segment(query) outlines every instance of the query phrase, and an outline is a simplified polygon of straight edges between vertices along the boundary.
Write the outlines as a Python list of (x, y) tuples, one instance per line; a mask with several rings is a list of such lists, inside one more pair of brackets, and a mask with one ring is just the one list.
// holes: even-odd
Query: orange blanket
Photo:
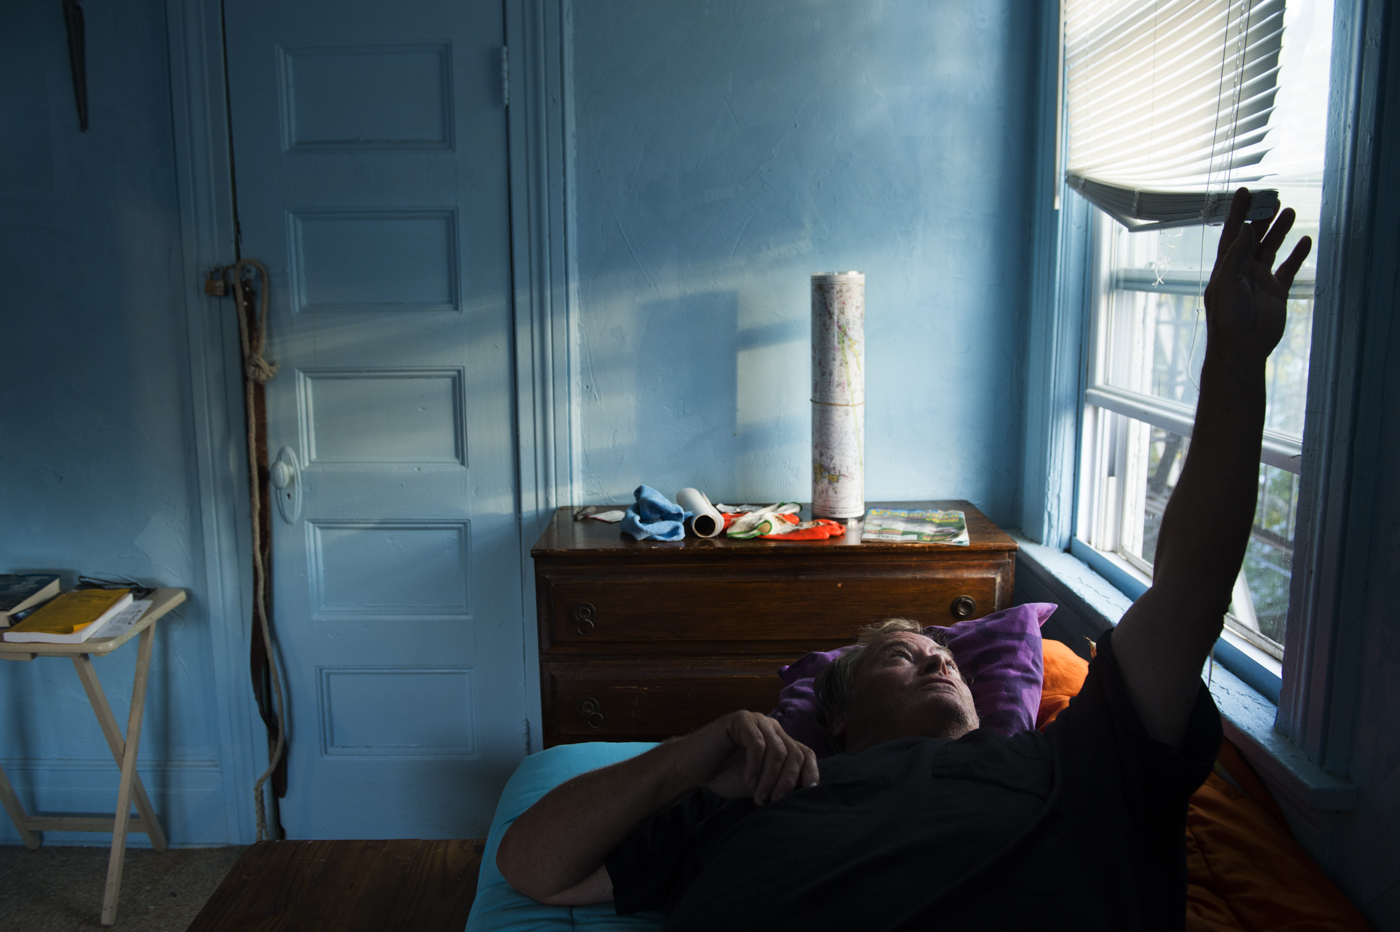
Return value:
[[(1186, 834), (1188, 877), (1187, 929), (1202, 932), (1260, 932), (1264, 930), (1338, 930), (1363, 932), (1370, 929), (1358, 911), (1294, 840), (1275, 801), (1234, 745), (1224, 742), (1213, 773), (1189, 800)], [(1036, 728), (1043, 728), (1060, 713), (1082, 686), (1089, 665), (1061, 642), (1046, 640), (1043, 648), (1045, 676)]]

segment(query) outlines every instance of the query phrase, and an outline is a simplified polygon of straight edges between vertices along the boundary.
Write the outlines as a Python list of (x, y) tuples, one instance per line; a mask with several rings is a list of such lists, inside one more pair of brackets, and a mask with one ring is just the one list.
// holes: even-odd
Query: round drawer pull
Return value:
[(977, 611), (977, 603), (973, 598), (967, 595), (961, 595), (952, 602), (951, 611), (954, 617), (960, 619), (968, 619)]
[(595, 606), (585, 601), (579, 603), (575, 608), (573, 614), (576, 623), (575, 627), (579, 634), (585, 636), (591, 634), (595, 627), (594, 621), (596, 614)]
[(588, 726), (594, 729), (601, 728), (605, 720), (597, 700), (590, 697), (580, 700), (576, 708), (578, 712)]

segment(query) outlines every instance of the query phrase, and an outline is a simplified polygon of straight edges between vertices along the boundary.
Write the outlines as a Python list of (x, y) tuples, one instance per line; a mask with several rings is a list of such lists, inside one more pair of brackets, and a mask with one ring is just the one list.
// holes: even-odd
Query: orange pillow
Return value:
[(1041, 699), (1036, 721), (1036, 729), (1043, 729), (1068, 705), (1071, 698), (1078, 694), (1087, 676), (1088, 662), (1077, 656), (1067, 645), (1055, 640), (1045, 639), (1042, 643), (1044, 672)]

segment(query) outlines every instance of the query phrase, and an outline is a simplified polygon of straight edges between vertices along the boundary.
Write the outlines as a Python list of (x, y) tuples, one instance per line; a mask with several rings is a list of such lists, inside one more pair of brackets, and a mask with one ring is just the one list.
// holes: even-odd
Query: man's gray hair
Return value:
[(842, 655), (818, 673), (814, 686), (820, 714), (818, 722), (833, 748), (838, 751), (844, 751), (844, 739), (832, 733), (829, 724), (835, 716), (844, 716), (854, 694), (857, 670), (860, 660), (868, 646), (887, 634), (901, 632), (921, 634), (944, 647), (948, 647), (948, 638), (943, 629), (934, 627), (926, 631), (921, 623), (905, 618), (889, 618), (861, 628), (855, 647)]

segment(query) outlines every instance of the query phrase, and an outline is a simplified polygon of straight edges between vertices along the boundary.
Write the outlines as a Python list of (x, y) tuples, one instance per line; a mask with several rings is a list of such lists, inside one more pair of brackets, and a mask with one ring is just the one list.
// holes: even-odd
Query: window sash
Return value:
[[(1086, 409), (1086, 434), (1080, 488), (1081, 510), (1075, 542), (1103, 557), (1099, 571), (1117, 564), (1116, 572), (1106, 574), (1122, 592), (1135, 599), (1152, 584), (1153, 571), (1146, 545), (1146, 516), (1151, 510), (1149, 505), (1147, 445), (1143, 434), (1154, 427), (1131, 416), (1090, 404)], [(1273, 659), (1266, 664), (1275, 675), (1284, 652), (1283, 644), (1264, 632), (1253, 615), (1256, 597), (1243, 565), (1235, 584), (1231, 610), (1225, 616), (1226, 626), (1237, 636)], [(1252, 526), (1251, 539), (1275, 546), (1279, 545), (1267, 527)], [(1163, 427), (1167, 432), (1190, 436), (1169, 427)]]
[[(1097, 384), (1085, 390), (1086, 403), (1189, 438), (1193, 430), (1195, 409), (1187, 405), (1105, 384)], [(1301, 474), (1302, 454), (1302, 439), (1266, 428), (1263, 435), (1260, 460), (1266, 464), (1296, 474)]]
[[(1191, 270), (1183, 271), (1171, 270), (1160, 272), (1149, 269), (1126, 268), (1113, 271), (1109, 286), (1111, 290), (1153, 292), (1201, 297), (1210, 273)], [(1295, 277), (1289, 292), (1289, 300), (1314, 298), (1315, 280), (1310, 276)]]
[[(1091, 314), (1088, 381), (1083, 398), (1084, 403), (1116, 413), (1189, 438), (1194, 425), (1195, 407), (1165, 398), (1126, 389), (1108, 382), (1107, 338), (1108, 312), (1114, 291), (1136, 291), (1201, 296), (1208, 273), (1193, 270), (1156, 272), (1150, 269), (1113, 269), (1112, 236), (1104, 220), (1093, 224), (1097, 244), (1094, 276), (1098, 286), (1091, 291)], [(1266, 428), (1263, 433), (1260, 458), (1263, 463), (1296, 474), (1301, 474), (1303, 437)], [(1295, 279), (1290, 291), (1290, 298), (1312, 298), (1315, 282), (1310, 278)]]
[[(1151, 565), (1138, 555), (1145, 541), (1130, 536), (1143, 533), (1139, 522), (1126, 520), (1145, 509), (1143, 472), (1148, 466), (1134, 457), (1141, 452), (1141, 432), (1157, 428), (1190, 439), (1194, 430), (1195, 406), (1109, 383), (1109, 330), (1114, 292), (1162, 293), (1201, 297), (1207, 273), (1192, 269), (1114, 268), (1114, 236), (1105, 218), (1090, 226), (1095, 235), (1093, 288), (1088, 384), (1084, 392), (1083, 442), (1079, 482), (1081, 499), (1077, 535), (1085, 546), (1103, 553), (1150, 581)], [(1261, 462), (1296, 475), (1301, 473), (1303, 438), (1267, 428), (1261, 442)], [(1227, 616), (1227, 625), (1234, 635), (1278, 662), (1283, 647), (1251, 627), (1246, 619)], [(1295, 280), (1290, 297), (1310, 300), (1315, 285), (1309, 277)]]

